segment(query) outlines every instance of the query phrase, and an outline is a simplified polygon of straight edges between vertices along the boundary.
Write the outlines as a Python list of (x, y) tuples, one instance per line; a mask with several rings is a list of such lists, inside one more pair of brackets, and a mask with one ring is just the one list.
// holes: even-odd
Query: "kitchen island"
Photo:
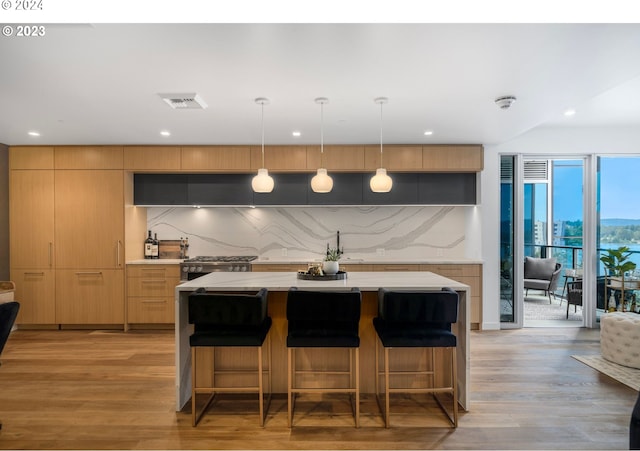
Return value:
[[(192, 327), (188, 322), (188, 295), (199, 288), (204, 288), (209, 292), (254, 292), (266, 287), (269, 292), (269, 314), (274, 321), (271, 329), (273, 376), (273, 393), (286, 393), (286, 296), (290, 287), (313, 290), (342, 290), (357, 287), (362, 291), (362, 310), (360, 326), (361, 347), (360, 356), (362, 393), (375, 393), (375, 344), (376, 336), (371, 319), (377, 315), (377, 292), (380, 287), (399, 290), (452, 288), (460, 294), (458, 322), (452, 326), (457, 338), (457, 356), (459, 403), (463, 409), (469, 410), (469, 342), (470, 328), (469, 315), (470, 309), (469, 302), (471, 294), (469, 286), (430, 272), (352, 272), (343, 280), (327, 281), (299, 280), (295, 272), (244, 273), (226, 272), (214, 272), (179, 285), (175, 289), (176, 326), (175, 330), (176, 386), (176, 410), (181, 410), (191, 397), (191, 355), (189, 343)], [(242, 351), (234, 351), (233, 358), (241, 361), (244, 357)], [(197, 377), (209, 377), (198, 372)]]

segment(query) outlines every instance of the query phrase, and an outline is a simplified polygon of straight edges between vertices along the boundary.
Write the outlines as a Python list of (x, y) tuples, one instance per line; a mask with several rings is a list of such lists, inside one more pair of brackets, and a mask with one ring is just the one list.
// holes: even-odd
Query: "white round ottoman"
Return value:
[(601, 353), (604, 358), (612, 362), (625, 366), (640, 369), (640, 314), (628, 312), (613, 312), (602, 315), (600, 323), (601, 327)]

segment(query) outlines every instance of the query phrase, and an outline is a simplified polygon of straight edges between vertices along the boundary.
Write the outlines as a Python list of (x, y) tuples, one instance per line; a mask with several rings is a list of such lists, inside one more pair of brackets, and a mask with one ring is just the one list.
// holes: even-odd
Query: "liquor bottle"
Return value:
[(189, 244), (188, 237), (185, 237), (184, 252), (184, 259), (188, 259), (189, 257)]
[(153, 239), (151, 235), (151, 231), (149, 229), (147, 238), (144, 242), (144, 258), (147, 259), (151, 259), (152, 257), (152, 253)]
[(157, 233), (154, 233), (154, 237), (152, 247), (152, 258), (154, 259), (158, 259), (159, 257), (159, 242), (157, 238)]

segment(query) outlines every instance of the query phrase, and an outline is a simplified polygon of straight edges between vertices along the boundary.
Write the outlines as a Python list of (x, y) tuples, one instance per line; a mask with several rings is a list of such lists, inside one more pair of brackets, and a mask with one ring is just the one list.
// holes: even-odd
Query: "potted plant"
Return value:
[(324, 259), (322, 268), (324, 273), (327, 274), (332, 275), (336, 274), (339, 270), (339, 265), (338, 261), (341, 254), (337, 248), (331, 248), (327, 250), (326, 255)]
[[(635, 270), (637, 264), (632, 261), (629, 258), (632, 253), (627, 246), (622, 246), (615, 249), (607, 249), (605, 254), (600, 257), (600, 260), (603, 264), (608, 272), (607, 276), (609, 280), (617, 282), (615, 288), (610, 281), (610, 287), (613, 289), (618, 289), (618, 282), (621, 292), (621, 302), (624, 307), (625, 275), (624, 273)], [(609, 299), (609, 309), (615, 309), (615, 299)]]

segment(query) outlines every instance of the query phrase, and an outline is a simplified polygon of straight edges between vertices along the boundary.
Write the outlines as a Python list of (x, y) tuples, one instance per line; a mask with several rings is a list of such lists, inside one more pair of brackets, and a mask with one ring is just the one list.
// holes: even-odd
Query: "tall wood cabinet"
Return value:
[(82, 147), (69, 146), (53, 148), (11, 147), (10, 152), (10, 202), (11, 276), (16, 284), (16, 296), (22, 304), (17, 323), (26, 325), (77, 324), (124, 324), (124, 183), (122, 167), (122, 146)]
[(10, 252), (11, 278), (16, 284), (15, 298), (20, 300), (21, 308), (17, 320), (18, 324), (53, 324), (55, 319), (54, 274), (54, 177), (52, 153), (53, 149), (44, 148), (35, 153), (36, 158), (30, 160), (31, 168), (28, 160), (18, 158), (12, 161), (13, 167), (28, 169), (11, 169), (10, 174)]
[(124, 244), (123, 172), (119, 170), (57, 170), (55, 188), (55, 238), (57, 250), (55, 259), (56, 271), (56, 321), (62, 324), (124, 324)]

